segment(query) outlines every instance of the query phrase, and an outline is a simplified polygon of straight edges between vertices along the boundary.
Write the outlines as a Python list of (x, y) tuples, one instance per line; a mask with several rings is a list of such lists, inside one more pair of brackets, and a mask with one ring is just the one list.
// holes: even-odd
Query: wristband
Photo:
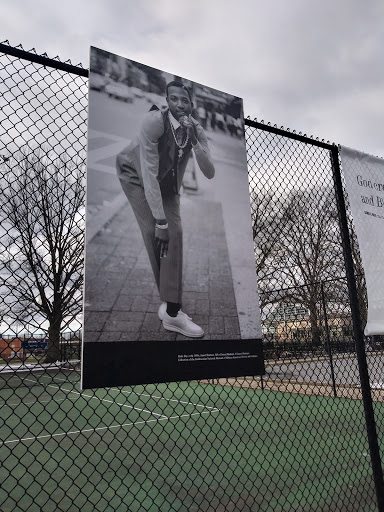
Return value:
[(156, 223), (155, 226), (156, 228), (161, 229), (163, 230), (168, 229), (168, 223), (164, 224), (165, 225), (160, 225)]

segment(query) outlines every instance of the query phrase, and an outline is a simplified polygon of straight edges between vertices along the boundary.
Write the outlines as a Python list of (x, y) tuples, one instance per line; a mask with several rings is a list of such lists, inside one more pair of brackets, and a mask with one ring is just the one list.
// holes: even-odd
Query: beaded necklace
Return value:
[(183, 149), (186, 147), (189, 140), (189, 135), (187, 131), (187, 133), (185, 141), (181, 144), (178, 142), (175, 130), (171, 120), (171, 116), (170, 111), (168, 111), (168, 115), (171, 127), (171, 130), (176, 144), (179, 149), (178, 154), (178, 158), (181, 158), (183, 155)]

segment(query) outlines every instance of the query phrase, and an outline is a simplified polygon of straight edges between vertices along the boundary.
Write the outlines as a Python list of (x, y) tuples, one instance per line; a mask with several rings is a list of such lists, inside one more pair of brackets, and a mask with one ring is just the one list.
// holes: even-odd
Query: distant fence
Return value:
[[(41, 325), (49, 319), (49, 347), (24, 345), (24, 349), (43, 351), (52, 358), (27, 363), (17, 372), (8, 358), (0, 364), (1, 436), (1, 510), (50, 510), (211, 511), (338, 511), (384, 510), (383, 483), (379, 444), (384, 423), (380, 383), (371, 387), (368, 377), (378, 380), (382, 363), (381, 340), (364, 340), (361, 326), (366, 307), (365, 290), (358, 250), (345, 203), (337, 146), (247, 118), (245, 124), (253, 226), (267, 370), (266, 377), (145, 386), (83, 394), (78, 390), (77, 361), (81, 356), (79, 341), (58, 341), (64, 316), (68, 326), (81, 315), (84, 232), (84, 190), (88, 70), (11, 46), (7, 42), (0, 44), (0, 181), (3, 200), (0, 246), (1, 318), (21, 325), (41, 319)], [(31, 272), (38, 267), (43, 288), (54, 294), (58, 273), (52, 277), (38, 262), (47, 235), (38, 236), (45, 228), (36, 206), (21, 194), (34, 184), (25, 179), (20, 151), (29, 142), (46, 149), (43, 172), (50, 174), (51, 191), (59, 192), (64, 182), (69, 186), (61, 207), (72, 219), (74, 243), (78, 244), (68, 300), (53, 312), (41, 306), (45, 295), (31, 297)], [(341, 359), (345, 376), (354, 374), (358, 361), (360, 386), (352, 378), (342, 385), (336, 380), (335, 354), (349, 356)], [(30, 153), (28, 162), (41, 163), (41, 153)], [(368, 368), (365, 350), (376, 344)], [(3, 202), (5, 196), (18, 207), (15, 212)], [(22, 222), (35, 212), (36, 216), (29, 227)], [(157, 412), (145, 417), (152, 406)], [(49, 147), (56, 153), (50, 161)], [(25, 250), (31, 240), (31, 252)]]

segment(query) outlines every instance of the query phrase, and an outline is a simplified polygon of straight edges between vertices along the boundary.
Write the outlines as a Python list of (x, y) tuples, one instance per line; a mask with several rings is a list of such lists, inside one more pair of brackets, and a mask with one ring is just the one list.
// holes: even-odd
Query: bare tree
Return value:
[(287, 294), (288, 298), (295, 300), (308, 308), (312, 334), (312, 338), (315, 343), (320, 341), (320, 318), (319, 305), (321, 281), (333, 277), (338, 277), (344, 274), (344, 264), (337, 220), (337, 213), (333, 190), (329, 188), (317, 188), (312, 190), (293, 192), (286, 212), (287, 220), (287, 226), (284, 247), (285, 278), (294, 288)]
[[(345, 274), (343, 257), (338, 225), (337, 210), (332, 188), (326, 187), (316, 187), (308, 190), (293, 190), (283, 197), (273, 198), (269, 192), (255, 198), (254, 231), (256, 248), (256, 256), (261, 287), (262, 303), (291, 302), (300, 304), (308, 308), (312, 338), (315, 343), (320, 342), (320, 304), (321, 282), (330, 278), (340, 277)], [(339, 301), (345, 299), (344, 289), (336, 284), (331, 289), (329, 300)]]
[(8, 318), (19, 321), (23, 319), (28, 322), (48, 321), (48, 346), (46, 362), (53, 362), (60, 359), (60, 333), (82, 310), (81, 292), (83, 276), (84, 223), (82, 214), (84, 207), (84, 182), (83, 163), (73, 161), (64, 156), (53, 155), (47, 150), (29, 148), (16, 154), (5, 163), (0, 184), (1, 208), (4, 223), (7, 227), (5, 249), (2, 253), (1, 263), (3, 267), (2, 276), (7, 275), (2, 284), (12, 299), (4, 302), (2, 308)]
[(284, 213), (286, 206), (282, 197), (277, 195), (272, 189), (267, 190), (265, 189), (251, 194), (252, 218), (253, 237), (255, 245), (256, 267), (260, 295), (261, 307), (264, 307), (273, 300), (269, 292), (281, 287), (280, 275), (277, 271), (282, 251), (282, 241), (284, 234), (286, 219)]

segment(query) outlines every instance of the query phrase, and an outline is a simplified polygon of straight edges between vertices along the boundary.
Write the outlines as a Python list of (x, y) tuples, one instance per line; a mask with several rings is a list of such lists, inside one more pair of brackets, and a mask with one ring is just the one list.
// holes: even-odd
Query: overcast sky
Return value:
[(384, 156), (383, 122), (384, 118), (384, 0), (378, 0), (273, 0), (32, 0), (0, 0), (1, 16), (1, 41), (8, 40), (13, 47), (21, 43), (26, 51), (34, 47), (38, 53), (44, 53), (89, 68), (89, 46), (91, 45), (244, 98), (245, 115), (377, 155)]

